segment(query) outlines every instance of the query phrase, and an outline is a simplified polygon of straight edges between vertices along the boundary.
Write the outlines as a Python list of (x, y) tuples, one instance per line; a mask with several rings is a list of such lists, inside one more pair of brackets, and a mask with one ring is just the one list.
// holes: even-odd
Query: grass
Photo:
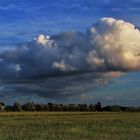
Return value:
[(14, 112), (1, 112), (0, 115), (0, 140), (140, 140), (140, 113), (103, 113), (105, 112), (100, 113), (94, 112), (96, 113), (92, 113), (86, 112), (88, 113), (75, 112), (77, 113), (69, 112), (18, 112), (20, 113)]

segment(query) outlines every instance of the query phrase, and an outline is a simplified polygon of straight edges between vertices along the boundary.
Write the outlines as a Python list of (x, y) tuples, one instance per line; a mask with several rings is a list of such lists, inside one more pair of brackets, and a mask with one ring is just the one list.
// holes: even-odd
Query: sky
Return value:
[[(140, 12), (140, 0), (129, 0), (125, 1), (119, 0), (44, 0), (37, 1), (33, 0), (0, 0), (0, 68), (0, 99), (8, 104), (12, 104), (14, 102), (20, 102), (22, 103), (32, 101), (42, 103), (52, 102), (59, 103), (94, 103), (101, 101), (104, 105), (109, 104), (115, 104), (131, 106), (131, 105), (140, 106), (140, 89), (139, 85), (140, 81), (140, 60), (139, 56), (140, 52), (140, 35), (139, 31), (140, 25), (140, 20), (139, 16)], [(104, 47), (109, 46), (108, 49)]]

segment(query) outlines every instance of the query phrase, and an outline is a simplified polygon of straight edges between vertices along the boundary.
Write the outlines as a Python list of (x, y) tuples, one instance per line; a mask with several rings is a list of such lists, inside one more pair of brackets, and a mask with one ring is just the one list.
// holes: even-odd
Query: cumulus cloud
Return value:
[(4, 51), (0, 53), (0, 79), (11, 78), (36, 78), (72, 74), (86, 72), (98, 72), (104, 75), (104, 73), (108, 73), (108, 75), (113, 77), (120, 76), (120, 73), (125, 72), (140, 70), (140, 32), (133, 24), (126, 22), (122, 20), (118, 20), (111, 18), (102, 18), (87, 31), (87, 35), (80, 32), (66, 32), (51, 36), (40, 35), (32, 41), (23, 44), (19, 44), (13, 49)]
[[(119, 70), (124, 71), (128, 71), (139, 70), (140, 68), (140, 54), (139, 56), (140, 48), (140, 42), (139, 44), (140, 38), (140, 31), (137, 29), (136, 29), (134, 25), (123, 21), (124, 20), (116, 20), (112, 18), (102, 18), (101, 20), (90, 29), (90, 35), (91, 39), (90, 40), (94, 47), (95, 46), (96, 51), (91, 53), (90, 51), (89, 55), (90, 61), (89, 61), (91, 65), (93, 64), (94, 66), (95, 62), (96, 62), (102, 65), (108, 69), (116, 70), (117, 71)], [(97, 57), (94, 56), (96, 55)]]

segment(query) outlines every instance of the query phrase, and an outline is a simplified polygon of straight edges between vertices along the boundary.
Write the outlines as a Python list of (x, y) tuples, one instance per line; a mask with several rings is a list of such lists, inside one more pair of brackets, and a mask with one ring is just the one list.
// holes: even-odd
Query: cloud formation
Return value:
[(32, 41), (22, 44), (18, 44), (13, 50), (13, 48), (0, 53), (0, 78), (2, 79), (9, 78), (7, 79), (15, 78), (13, 79), (28, 78), (35, 78), (55, 76), (74, 74), (78, 73), (87, 72), (99, 72), (102, 76), (104, 73), (117, 72), (124, 72), (135, 71), (140, 70), (140, 32), (133, 24), (126, 22), (122, 20), (118, 20), (111, 18), (102, 18), (87, 31), (87, 35), (80, 32), (66, 32), (51, 36), (40, 35)]
[[(107, 86), (110, 82), (112, 83), (111, 79), (105, 76), (101, 77), (101, 75), (100, 74), (90, 73), (84, 73), (76, 75), (59, 77), (54, 77), (43, 79), (35, 79), (16, 81), (11, 80), (9, 81), (0, 81), (0, 99), (7, 102), (8, 101), (12, 102), (19, 101), (23, 103), (30, 101), (33, 101), (38, 102), (40, 98), (44, 99), (43, 103), (46, 103), (46, 100), (50, 102), (56, 102), (63, 103), (61, 102), (70, 103), (77, 102), (79, 103), (84, 100), (84, 101), (87, 99), (91, 100), (93, 98), (91, 94), (100, 89)], [(27, 97), (27, 99), (24, 98)], [(32, 98), (35, 97), (34, 99)]]
[[(102, 18), (99, 22), (90, 29), (91, 43), (95, 46), (96, 49), (91, 52), (90, 53), (89, 57), (90, 57), (89, 62), (94, 65), (94, 58), (96, 58), (95, 60), (95, 61), (101, 65), (102, 66), (103, 65), (108, 69), (110, 69), (118, 71), (118, 70), (123, 71), (132, 71), (139, 70), (140, 68), (140, 54), (139, 56), (140, 48), (140, 43), (139, 45), (140, 37), (140, 32), (139, 30), (135, 28), (135, 26), (122, 20), (116, 20), (112, 18)], [(95, 57), (93, 56), (97, 55), (99, 57), (97, 61), (97, 57)], [(93, 63), (92, 63), (92, 59), (90, 58), (93, 58)]]

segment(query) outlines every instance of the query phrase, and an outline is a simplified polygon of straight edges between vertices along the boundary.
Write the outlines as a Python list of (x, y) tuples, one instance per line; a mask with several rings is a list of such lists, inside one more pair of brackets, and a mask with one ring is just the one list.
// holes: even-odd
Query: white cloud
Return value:
[(43, 46), (47, 44), (48, 45), (47, 43), (50, 41), (50, 37), (48, 36), (46, 36), (42, 34), (40, 35), (39, 35), (37, 39), (35, 39), (37, 43), (43, 45)]
[(64, 60), (59, 61), (61, 62), (54, 62), (52, 66), (52, 67), (57, 69), (61, 71), (75, 71), (76, 69), (66, 64)]
[[(103, 59), (104, 59), (104, 64), (108, 69), (108, 66), (117, 70), (124, 70), (128, 71), (135, 70), (139, 70), (140, 68), (140, 56), (138, 55), (140, 51), (140, 42), (139, 44), (140, 38), (140, 31), (137, 29), (136, 29), (134, 25), (123, 21), (124, 20), (116, 20), (112, 18), (102, 18), (100, 21), (91, 28), (90, 33), (91, 38), (90, 39), (93, 46), (95, 46), (96, 54), (99, 58), (100, 60)], [(95, 58), (94, 54), (92, 58), (89, 52), (89, 58), (92, 59), (96, 59)], [(93, 29), (97, 31), (96, 32), (94, 31), (93, 30)], [(93, 65), (95, 64), (93, 61)]]
[(21, 68), (19, 64), (17, 64), (15, 65), (15, 69), (18, 73), (21, 69)]
[[(140, 70), (140, 42), (139, 44), (140, 38), (140, 32), (133, 24), (126, 22), (122, 20), (118, 20), (111, 18), (102, 18), (96, 23), (88, 30), (86, 35), (80, 32), (67, 32), (52, 36), (39, 35), (35, 40), (19, 45), (14, 49), (1, 52), (0, 57), (2, 61), (0, 61), (0, 68), (1, 66), (0, 75), (1, 78), (11, 78), (17, 77), (17, 70), (19, 78), (26, 78), (55, 75), (60, 73), (62, 74), (66, 72), (69, 73), (73, 73), (74, 71), (79, 72), (100, 72), (102, 76), (102, 74), (111, 72), (122, 72)], [(112, 74), (112, 76), (116, 77), (116, 75), (119, 76), (121, 75), (117, 73)]]

